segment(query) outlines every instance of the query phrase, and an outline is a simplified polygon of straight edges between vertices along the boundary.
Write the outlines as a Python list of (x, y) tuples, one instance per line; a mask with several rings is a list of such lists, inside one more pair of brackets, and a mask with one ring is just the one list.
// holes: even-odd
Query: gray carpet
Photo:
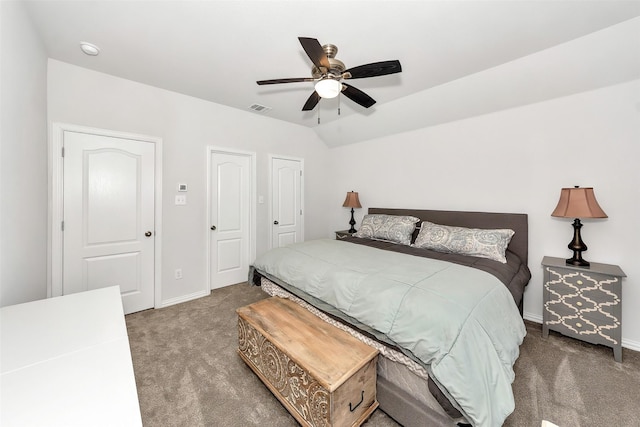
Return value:
[[(215, 290), (207, 297), (157, 310), (150, 310), (125, 316), (128, 330), (143, 422), (145, 426), (223, 426), (227, 427), (264, 426), (297, 426), (296, 422), (237, 354), (237, 320), (235, 309), (267, 297), (260, 289), (245, 283)], [(623, 364), (614, 363), (612, 349), (586, 344), (552, 332), (547, 340), (542, 339), (540, 325), (526, 321), (528, 333), (515, 366), (516, 378), (513, 387), (516, 403), (516, 410), (506, 421), (505, 426), (539, 426), (543, 418), (563, 427), (640, 426), (640, 353), (623, 349)], [(378, 409), (365, 425), (372, 427), (398, 426), (385, 413)]]

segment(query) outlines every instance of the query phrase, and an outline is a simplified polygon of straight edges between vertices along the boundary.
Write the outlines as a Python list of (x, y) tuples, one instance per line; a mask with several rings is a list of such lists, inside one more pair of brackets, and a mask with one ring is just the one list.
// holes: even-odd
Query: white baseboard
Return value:
[[(635, 341), (622, 338), (622, 347), (630, 349), (636, 351), (640, 351), (640, 342)], [(541, 315), (534, 314), (526, 312), (524, 312), (524, 319), (537, 323), (541, 324), (543, 323), (543, 319)]]
[(543, 322), (543, 320), (542, 315), (533, 314), (533, 313), (524, 312), (524, 314), (523, 316), (525, 320), (528, 320), (537, 323), (542, 324)]
[(199, 298), (207, 296), (210, 294), (210, 290), (202, 290), (204, 291), (199, 291), (191, 294), (185, 295), (171, 299), (162, 301), (161, 306), (156, 308), (162, 308), (181, 303), (193, 300)]
[(640, 351), (640, 342), (635, 341), (622, 338), (622, 347), (636, 351)]

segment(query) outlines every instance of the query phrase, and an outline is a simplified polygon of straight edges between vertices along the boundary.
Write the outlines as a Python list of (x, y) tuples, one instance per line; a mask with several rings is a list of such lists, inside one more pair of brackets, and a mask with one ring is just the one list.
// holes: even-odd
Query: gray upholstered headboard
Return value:
[(527, 214), (512, 213), (498, 213), (451, 211), (427, 210), (384, 208), (369, 208), (368, 213), (373, 214), (404, 215), (409, 215), (438, 224), (474, 228), (490, 229), (507, 228), (516, 231), (509, 245), (509, 250), (518, 255), (525, 264), (528, 264), (528, 218)]

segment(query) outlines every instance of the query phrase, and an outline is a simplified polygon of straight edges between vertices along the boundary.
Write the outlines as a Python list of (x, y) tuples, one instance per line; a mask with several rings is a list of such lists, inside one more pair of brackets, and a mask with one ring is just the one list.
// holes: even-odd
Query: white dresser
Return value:
[(106, 288), (0, 308), (0, 423), (3, 427), (24, 426), (142, 426), (135, 380), (119, 287)]

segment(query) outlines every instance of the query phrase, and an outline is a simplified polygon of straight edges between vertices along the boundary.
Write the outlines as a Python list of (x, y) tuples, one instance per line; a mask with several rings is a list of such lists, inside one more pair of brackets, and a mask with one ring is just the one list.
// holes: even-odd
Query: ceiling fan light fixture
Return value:
[(402, 72), (402, 68), (398, 60), (392, 60), (370, 63), (347, 69), (343, 62), (335, 58), (338, 48), (334, 45), (320, 45), (317, 39), (306, 37), (297, 37), (302, 47), (313, 64), (311, 71), (311, 77), (262, 80), (257, 81), (257, 85), (267, 85), (285, 83), (314, 82), (315, 89), (311, 94), (303, 106), (302, 111), (310, 111), (314, 109), (322, 98), (335, 98), (342, 92), (345, 97), (364, 108), (369, 108), (377, 102), (364, 92), (345, 82), (346, 79), (357, 79), (381, 76)]
[(335, 79), (328, 78), (318, 81), (315, 85), (315, 90), (321, 98), (335, 98), (340, 93), (342, 89), (342, 85), (339, 81)]

